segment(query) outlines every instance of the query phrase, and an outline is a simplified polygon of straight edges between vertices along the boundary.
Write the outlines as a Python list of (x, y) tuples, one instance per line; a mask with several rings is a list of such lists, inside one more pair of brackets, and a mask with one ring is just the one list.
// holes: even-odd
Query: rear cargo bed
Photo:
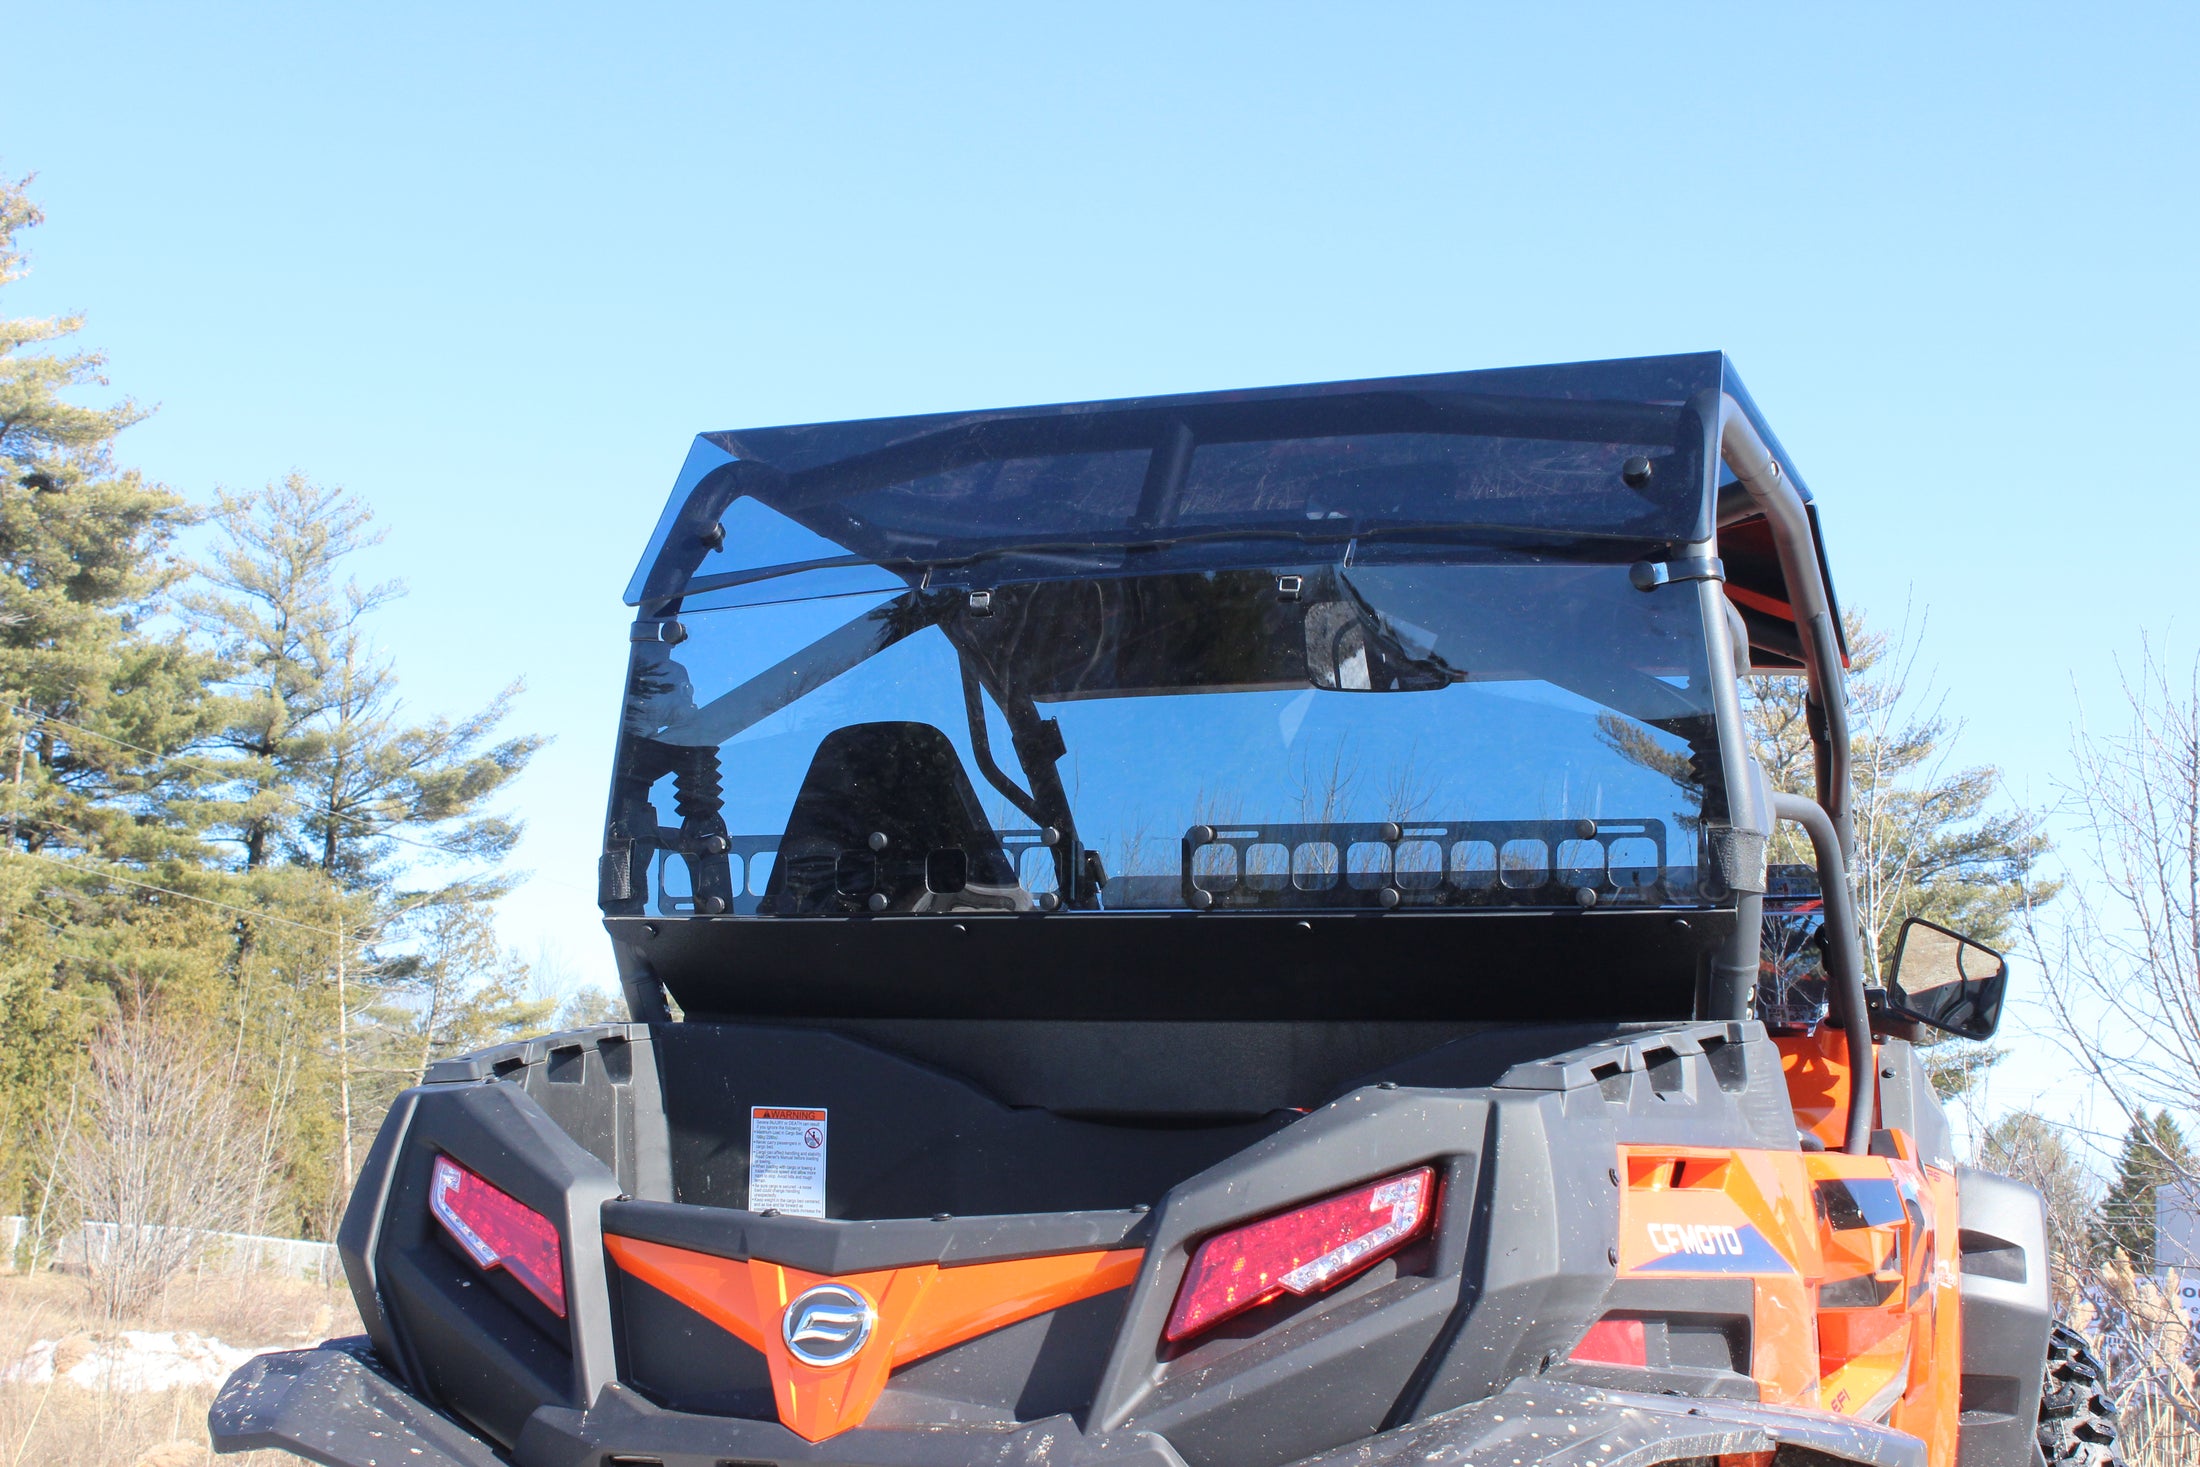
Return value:
[(813, 1023), (612, 1025), (509, 1045), (435, 1066), (430, 1082), (499, 1076), (516, 1081), (573, 1139), (613, 1169), (629, 1197), (739, 1209), (750, 1207), (750, 1116), (754, 1107), (826, 1111), (825, 1216), (857, 1220), (1077, 1211), (1154, 1205), (1170, 1188), (1360, 1084), (1385, 1082), (1452, 1087), (1491, 1084), (1512, 1065), (1587, 1044), (1638, 1025), (857, 1019)]

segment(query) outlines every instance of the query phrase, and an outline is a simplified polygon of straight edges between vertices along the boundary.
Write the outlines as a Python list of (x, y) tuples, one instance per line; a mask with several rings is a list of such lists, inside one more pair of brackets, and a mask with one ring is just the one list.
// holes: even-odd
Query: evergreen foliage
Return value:
[[(544, 739), (493, 737), (519, 688), (508, 686), (467, 719), (412, 722), (403, 716), (394, 669), (366, 635), (371, 613), (403, 593), (395, 582), (371, 586), (336, 579), (348, 558), (380, 540), (368, 508), (352, 495), (294, 474), (253, 495), (223, 497), (217, 515), (221, 536), (201, 586), (181, 598), (191, 619), (224, 658), (222, 726), (210, 742), (232, 757), (224, 766), (234, 774), (215, 819), (220, 835), (241, 850), (246, 870), (281, 862), (314, 866), (346, 889), (388, 892), (406, 861), (398, 842), (482, 864), (502, 861), (518, 837), (518, 826), (486, 809), (487, 801), (521, 770)], [(496, 885), (475, 880), (436, 893), (438, 902), (495, 895)]]
[[(2042, 902), (2054, 892), (2031, 873), (2048, 848), (2046, 838), (2028, 812), (1992, 808), (2001, 773), (1992, 766), (1953, 766), (1949, 747), (1960, 729), (1917, 681), (1915, 637), (1874, 627), (1853, 611), (1843, 619), (1852, 659), (1848, 675), (1855, 846), (1852, 872), (1868, 961), (1885, 970), (1904, 918), (1922, 917), (1996, 947), (2007, 945), (2017, 911), (2027, 898)], [(1801, 677), (1751, 678), (1745, 711), (1757, 733), (1758, 753), (1776, 790), (1814, 794), (1812, 754)], [(1808, 860), (1801, 847), (1787, 844), (1782, 859)]]
[(2149, 1116), (2143, 1111), (2130, 1122), (2116, 1165), (2115, 1175), (2101, 1200), (2094, 1238), (2097, 1252), (2104, 1255), (2120, 1252), (2139, 1272), (2150, 1272), (2156, 1268), (2156, 1191), (2162, 1186), (2194, 1178), (2193, 1158), (2179, 1127), (2166, 1109)]
[[(214, 550), (203, 566), (181, 556), (178, 538), (202, 517), (180, 494), (115, 464), (115, 437), (145, 415), (128, 397), (86, 406), (107, 385), (101, 356), (69, 347), (82, 318), (0, 320), (0, 858), (0, 1198), (0, 1211), (47, 1215), (78, 1137), (55, 1132), (57, 1115), (90, 1124), (88, 1055), (138, 1022), (193, 1043), (225, 1091), (212, 1101), (250, 1125), (250, 1225), (327, 1236), (386, 1100), (437, 1054), (540, 1025), (555, 1005), (532, 994), (525, 969), (496, 943), (486, 910), (520, 830), (492, 807), (542, 741), (500, 734), (516, 685), (460, 720), (415, 717), (403, 705), (396, 668), (371, 643), (372, 615), (401, 589), (357, 584), (350, 560), (377, 538), (363, 502), (299, 476), (213, 506)], [(41, 220), (22, 183), (0, 182), (0, 288), (23, 275), (22, 233)]]
[[(2033, 874), (2049, 842), (2029, 812), (1993, 808), (2001, 774), (1992, 766), (1953, 766), (1949, 746), (1960, 729), (1916, 677), (1916, 638), (1875, 628), (1853, 611), (1843, 621), (1851, 658), (1849, 673), (1854, 850), (1850, 866), (1866, 962), (1876, 974), (1887, 971), (1905, 918), (1921, 917), (1999, 949), (2008, 946), (2022, 905), (2049, 900), (2057, 887)], [(1757, 751), (1776, 790), (1806, 795), (1816, 793), (1803, 678), (1760, 676), (1746, 686), (1744, 711), (1756, 734)], [(1943, 1097), (1964, 1093), (2000, 1054), (1967, 1042), (1942, 1044), (1929, 1032), (1920, 1055)], [(1774, 860), (1810, 864), (1808, 846), (1789, 828), (1776, 834)]]

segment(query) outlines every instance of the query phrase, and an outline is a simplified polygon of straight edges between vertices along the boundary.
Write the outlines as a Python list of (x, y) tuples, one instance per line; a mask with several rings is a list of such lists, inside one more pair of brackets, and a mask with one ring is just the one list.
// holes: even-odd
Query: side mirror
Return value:
[(1888, 1009), (1905, 1017), (1965, 1038), (1983, 1040), (1992, 1037), (1998, 1028), (2007, 984), (2007, 965), (2000, 953), (1921, 918), (1909, 918), (1903, 923), (1888, 978)]

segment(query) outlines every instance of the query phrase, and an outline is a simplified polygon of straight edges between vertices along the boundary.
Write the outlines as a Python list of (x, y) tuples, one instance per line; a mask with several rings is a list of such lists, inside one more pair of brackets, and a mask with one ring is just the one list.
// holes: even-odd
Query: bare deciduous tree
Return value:
[(2056, 1124), (2035, 1112), (2018, 1110), (2005, 1116), (1987, 1128), (1977, 1141), (1975, 1161), (1980, 1167), (2022, 1181), (2039, 1191), (2045, 1201), (2053, 1294), (2059, 1307), (2065, 1308), (2081, 1293), (2097, 1210), (2096, 1185)]
[(2048, 980), (2047, 997), (2079, 1063), (2131, 1119), (2158, 1105), (2189, 1114), (2200, 1109), (2200, 661), (2178, 675), (2148, 646), (2136, 674), (2123, 678), (2120, 726), (2104, 732), (2081, 726), (2074, 739), (2068, 803), (2085, 838), (2080, 851), (2087, 869), (2058, 923), (2030, 913), (2029, 930)]
[(2100, 1342), (2099, 1352), (2107, 1371), (2104, 1387), (2116, 1402), (2123, 1455), (2134, 1467), (2184, 1467), (2200, 1456), (2200, 1379), (2192, 1365), (2194, 1337), (2172, 1289), (2159, 1279), (2137, 1271), (2120, 1256), (2085, 1272), (2083, 1293), (2070, 1310), (2069, 1320), (2080, 1332)]
[[(2150, 643), (2134, 671), (2121, 677), (2119, 714), (2109, 727), (2078, 727), (2064, 805), (2082, 839), (2074, 844), (2078, 868), (2067, 899), (2052, 915), (2031, 904), (2023, 913), (2027, 943), (2045, 975), (2044, 994), (2074, 1061), (2133, 1123), (2123, 1166), (2168, 1175), (2192, 1170), (2159, 1108), (2190, 1114), (2200, 1106), (2200, 663), (2174, 670)], [(2081, 1270), (2082, 1294), (2072, 1311), (2075, 1324), (2100, 1337), (2113, 1391), (2119, 1397), (2129, 1459), (2136, 1463), (2188, 1462), (2200, 1451), (2200, 1389), (2192, 1366), (2196, 1344), (2169, 1285), (2135, 1269), (2122, 1251)], [(2154, 1145), (2155, 1157), (2132, 1157), (2132, 1147)]]
[(203, 1243), (196, 1231), (246, 1231), (255, 1220), (248, 1215), (259, 1157), (252, 1117), (218, 1065), (209, 1063), (204, 1037), (152, 1013), (141, 1003), (107, 1024), (91, 1045), (77, 1113), (56, 1140), (58, 1190), (77, 1216), (86, 1222), (113, 1224), (111, 1238), (101, 1228), (87, 1238), (91, 1277), (102, 1306), (113, 1316), (133, 1313), (156, 1301)]

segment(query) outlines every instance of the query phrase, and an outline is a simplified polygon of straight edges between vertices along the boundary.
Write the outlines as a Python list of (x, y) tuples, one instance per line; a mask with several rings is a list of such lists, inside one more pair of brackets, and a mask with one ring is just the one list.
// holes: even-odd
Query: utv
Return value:
[[(1998, 1467), (2113, 1457), (2104, 1405), (2066, 1340), (2043, 1414), (2051, 1325), (2041, 1200), (2021, 1184), (1964, 1167), (1915, 1049), (1922, 1025), (1977, 1040), (1995, 1032), (2007, 978), (1994, 953), (1920, 923), (1876, 987), (1851, 904), (1844, 648), (1812, 499), (1724, 356), (1709, 354), (708, 434), (697, 439), (625, 597), (637, 609), (597, 889), (632, 1020), (439, 1062), (392, 1108), (360, 1176), (339, 1240), (367, 1336), (250, 1362), (211, 1412), (221, 1450), (282, 1447), (336, 1467), (1025, 1467), (1719, 1463)], [(1807, 680), (1816, 798), (1775, 793), (1750, 749), (1737, 681), (1758, 674)], [(1815, 859), (1814, 880), (1767, 862), (1780, 821)]]

